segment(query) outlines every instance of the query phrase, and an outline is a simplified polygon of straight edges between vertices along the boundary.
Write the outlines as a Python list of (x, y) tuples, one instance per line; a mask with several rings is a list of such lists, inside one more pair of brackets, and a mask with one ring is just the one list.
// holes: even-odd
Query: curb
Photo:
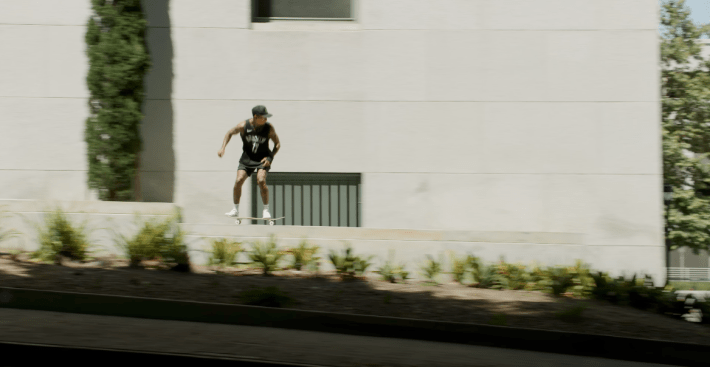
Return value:
[(642, 362), (694, 366), (707, 366), (710, 346), (695, 344), (599, 335), (475, 324), (322, 312), (239, 305), (220, 304), (147, 298), (50, 291), (0, 287), (0, 307), (7, 308), (168, 320), (280, 328), (368, 336), (421, 340), (494, 347)]
[(202, 366), (227, 366), (250, 367), (326, 367), (321, 365), (303, 364), (296, 364), (259, 360), (236, 356), (223, 356), (167, 353), (128, 351), (130, 350), (62, 346), (56, 345), (21, 343), (0, 341), (0, 350), (3, 366), (16, 366), (39, 365), (44, 363), (48, 360), (70, 360), (73, 366), (95, 366), (97, 362), (110, 360), (113, 365), (122, 364), (145, 365), (162, 364), (179, 365), (196, 364)]

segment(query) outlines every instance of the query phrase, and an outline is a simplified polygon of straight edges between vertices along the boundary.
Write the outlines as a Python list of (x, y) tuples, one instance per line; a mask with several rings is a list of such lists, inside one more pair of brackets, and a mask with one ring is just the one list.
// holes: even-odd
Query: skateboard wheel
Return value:
[(275, 223), (275, 221), (271, 220), (270, 222), (269, 220), (269, 225), (273, 226)]
[(242, 224), (241, 223), (241, 220), (239, 219), (238, 219), (234, 222), (238, 225)]

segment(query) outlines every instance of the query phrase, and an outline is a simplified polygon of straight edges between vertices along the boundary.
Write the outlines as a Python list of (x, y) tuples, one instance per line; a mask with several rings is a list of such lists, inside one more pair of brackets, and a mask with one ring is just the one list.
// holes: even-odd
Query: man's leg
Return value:
[(233, 198), (234, 208), (229, 212), (224, 214), (233, 217), (238, 217), (238, 207), (240, 200), (242, 187), (248, 175), (247, 171), (243, 170), (238, 170), (237, 177), (234, 187), (233, 192)]
[(239, 204), (240, 202), (241, 193), (242, 187), (246, 180), (248, 176), (247, 172), (244, 170), (238, 170), (237, 177), (234, 188), (233, 193), (233, 203), (235, 204)]
[(267, 171), (263, 169), (259, 169), (257, 172), (257, 183), (260, 189), (262, 200), (263, 205), (264, 203), (264, 212), (262, 217), (267, 218), (265, 217), (270, 217), (270, 213), (268, 209), (269, 199), (269, 192), (268, 187), (266, 184), (266, 179)]

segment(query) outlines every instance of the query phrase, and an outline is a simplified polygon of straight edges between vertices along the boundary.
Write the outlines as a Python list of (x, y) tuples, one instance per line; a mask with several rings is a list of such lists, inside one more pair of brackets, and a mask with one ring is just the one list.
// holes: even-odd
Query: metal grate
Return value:
[[(266, 179), (269, 190), (269, 206), (272, 217), (285, 217), (285, 219), (276, 222), (276, 225), (321, 226), (360, 227), (362, 222), (361, 205), (361, 175), (357, 173), (295, 173), (273, 172), (268, 174)], [(252, 209), (255, 216), (260, 217), (263, 209), (260, 190), (257, 185), (255, 175), (252, 175)]]
[(688, 268), (668, 267), (669, 275), (669, 279), (674, 280), (703, 281), (710, 281), (710, 268)]
[(270, 20), (338, 20), (340, 21), (353, 20), (352, 13), (352, 0), (252, 0), (252, 21), (259, 22), (267, 22)]

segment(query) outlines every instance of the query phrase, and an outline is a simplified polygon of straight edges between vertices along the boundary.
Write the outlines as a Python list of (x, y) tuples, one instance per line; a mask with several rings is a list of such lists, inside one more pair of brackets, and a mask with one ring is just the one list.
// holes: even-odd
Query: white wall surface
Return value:
[[(221, 160), (216, 155), (226, 130), (249, 116), (253, 105), (266, 104), (283, 145), (274, 162), (272, 172), (359, 172), (363, 174), (363, 227), (378, 228), (579, 233), (603, 260), (629, 269), (649, 267), (662, 274), (662, 223), (659, 82), (658, 3), (651, 0), (357, 0), (355, 23), (271, 23), (251, 25), (249, 0), (159, 0), (147, 2), (148, 44), (154, 66), (147, 77), (141, 186), (144, 201), (171, 201), (184, 208), (188, 224), (226, 223), (223, 215), (231, 206), (231, 193), (241, 148), (236, 136)], [(0, 0), (0, 48), (7, 51), (0, 65), (0, 114), (3, 126), (0, 143), (0, 160), (0, 191), (6, 199), (89, 199), (85, 184), (84, 121), (87, 115), (85, 77), (87, 68), (83, 36), (90, 9), (87, 0), (38, 0), (30, 1)], [(241, 201), (249, 207), (250, 191), (248, 182)], [(629, 265), (626, 256), (632, 254), (639, 264)]]

